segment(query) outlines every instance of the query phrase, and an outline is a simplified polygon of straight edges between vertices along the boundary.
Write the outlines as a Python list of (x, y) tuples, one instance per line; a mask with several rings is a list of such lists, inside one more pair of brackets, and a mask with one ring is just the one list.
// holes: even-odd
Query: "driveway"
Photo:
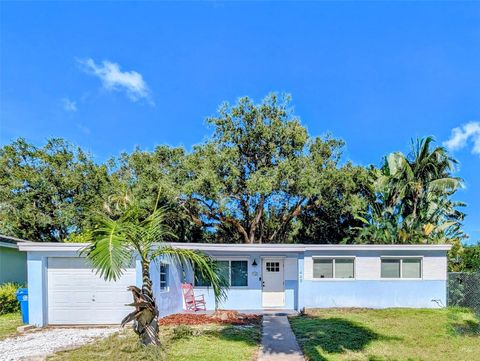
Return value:
[(55, 328), (36, 331), (32, 331), (19, 336), (8, 338), (0, 341), (0, 361), (27, 360), (42, 360), (58, 351), (77, 347), (86, 343), (92, 342), (96, 339), (106, 337), (118, 331), (120, 328)]

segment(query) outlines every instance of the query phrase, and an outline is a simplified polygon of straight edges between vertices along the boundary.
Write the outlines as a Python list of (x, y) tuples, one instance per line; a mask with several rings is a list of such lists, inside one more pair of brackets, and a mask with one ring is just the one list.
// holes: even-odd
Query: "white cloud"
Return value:
[(460, 149), (465, 147), (470, 140), (473, 144), (472, 153), (480, 155), (480, 122), (470, 122), (462, 126), (452, 129), (451, 135), (449, 139), (442, 144), (452, 151)]
[(78, 123), (77, 122), (76, 126), (79, 131), (86, 135), (90, 135), (91, 131), (90, 128), (87, 127), (82, 124)]
[(76, 102), (71, 100), (68, 98), (62, 98), (62, 102), (64, 110), (70, 112), (76, 112), (77, 110)]
[(81, 64), (83, 69), (86, 73), (94, 75), (100, 78), (105, 89), (115, 91), (124, 91), (129, 98), (131, 100), (135, 102), (141, 100), (146, 100), (149, 104), (154, 105), (149, 87), (144, 80), (141, 74), (135, 71), (126, 71), (122, 72), (119, 64), (104, 60), (102, 64), (97, 65), (92, 58), (81, 60), (76, 60)]

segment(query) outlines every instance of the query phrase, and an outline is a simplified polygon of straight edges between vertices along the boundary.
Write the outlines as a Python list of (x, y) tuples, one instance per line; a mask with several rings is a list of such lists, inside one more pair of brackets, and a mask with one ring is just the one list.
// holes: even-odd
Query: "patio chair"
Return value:
[(201, 310), (206, 311), (206, 304), (203, 293), (202, 295), (195, 296), (192, 284), (188, 283), (182, 283), (182, 290), (185, 302), (185, 307), (186, 311), (192, 312), (201, 311)]

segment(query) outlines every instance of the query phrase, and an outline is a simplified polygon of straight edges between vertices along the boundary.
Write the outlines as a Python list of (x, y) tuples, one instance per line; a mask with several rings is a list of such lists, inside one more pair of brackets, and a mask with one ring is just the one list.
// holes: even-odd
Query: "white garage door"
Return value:
[(97, 276), (83, 258), (48, 258), (48, 324), (118, 324), (133, 308), (125, 305), (132, 302), (132, 297), (127, 287), (135, 284), (135, 268), (127, 269), (117, 282), (108, 282)]

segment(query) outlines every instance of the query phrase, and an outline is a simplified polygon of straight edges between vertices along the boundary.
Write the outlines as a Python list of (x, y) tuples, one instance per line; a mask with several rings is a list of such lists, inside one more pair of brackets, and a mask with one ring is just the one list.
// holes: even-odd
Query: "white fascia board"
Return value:
[(304, 252), (304, 245), (300, 244), (287, 244), (289, 245), (281, 244), (219, 244), (197, 243), (168, 243), (168, 245), (174, 247), (174, 248), (189, 249), (204, 251), (235, 252)]
[(20, 251), (25, 251), (29, 252), (33, 251), (38, 252), (60, 252), (64, 251), (69, 252), (79, 252), (89, 244), (87, 243), (65, 243), (43, 242), (23, 242), (18, 244), (18, 245)]
[(391, 250), (398, 251), (427, 251), (432, 250), (447, 251), (451, 249), (452, 245), (447, 244), (421, 245), (417, 244), (401, 245), (396, 244), (392, 245), (383, 245), (377, 244), (379, 245), (305, 245), (305, 251), (357, 251), (361, 250), (370, 251), (387, 251)]
[[(232, 252), (293, 252), (316, 251), (387, 251), (391, 250), (398, 251), (427, 251), (432, 250), (447, 251), (451, 249), (452, 245), (445, 244), (439, 245), (342, 245), (316, 245), (294, 244), (226, 244), (190, 243), (166, 243), (164, 244), (175, 248), (205, 251)], [(22, 242), (17, 244), (20, 251), (34, 251), (43, 252), (60, 251), (77, 252), (88, 246), (88, 243), (57, 243), (35, 242)]]

